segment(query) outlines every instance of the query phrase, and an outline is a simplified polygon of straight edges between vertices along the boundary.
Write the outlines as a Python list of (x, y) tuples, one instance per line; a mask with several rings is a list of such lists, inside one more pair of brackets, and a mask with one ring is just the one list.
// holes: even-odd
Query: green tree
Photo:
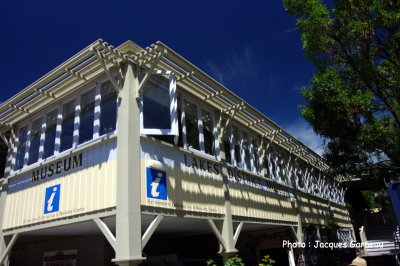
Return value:
[(326, 138), (324, 156), (335, 174), (368, 178), (391, 179), (399, 179), (400, 169), (400, 2), (396, 0), (338, 0), (325, 4), (319, 0), (283, 0), (285, 9), (291, 14), (297, 17), (297, 23), (307, 58), (314, 63), (316, 70), (312, 79), (310, 88), (303, 88), (301, 93), (308, 103), (300, 108), (302, 116), (313, 126), (315, 132)]

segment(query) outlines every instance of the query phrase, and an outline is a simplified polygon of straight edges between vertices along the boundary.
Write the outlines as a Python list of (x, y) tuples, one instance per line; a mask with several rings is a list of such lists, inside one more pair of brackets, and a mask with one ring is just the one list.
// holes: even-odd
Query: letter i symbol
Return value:
[(57, 187), (55, 187), (54, 186), (53, 191), (50, 197), (47, 202), (47, 211), (50, 212), (53, 210), (53, 202), (57, 189)]

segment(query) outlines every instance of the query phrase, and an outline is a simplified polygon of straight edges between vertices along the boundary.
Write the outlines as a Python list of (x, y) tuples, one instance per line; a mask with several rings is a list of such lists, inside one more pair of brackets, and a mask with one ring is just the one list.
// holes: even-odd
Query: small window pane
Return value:
[(236, 166), (240, 167), (242, 166), (241, 161), (241, 155), (240, 142), (240, 138), (239, 131), (237, 127), (232, 127), (233, 131), (234, 151), (236, 163)]
[(197, 117), (197, 106), (189, 102), (185, 101), (185, 111), (186, 131), (187, 141), (188, 147), (194, 148), (195, 149), (200, 150), (199, 139), (198, 118)]
[(38, 161), (39, 155), (40, 140), (42, 125), (42, 118), (41, 118), (34, 121), (33, 122), (31, 128), (30, 135), (30, 139), (29, 156), (28, 165), (30, 165)]
[(47, 114), (46, 121), (45, 140), (44, 145), (44, 149), (43, 158), (47, 158), (54, 154), (55, 144), (56, 133), (57, 119), (57, 114), (58, 112), (59, 111), (55, 110)]
[(79, 144), (83, 143), (92, 139), (93, 137), (94, 116), (95, 100), (95, 90), (91, 90), (81, 96), (81, 111), (80, 115), (79, 136)]
[(169, 88), (169, 80), (161, 75), (153, 75), (146, 83), (143, 89), (143, 128), (166, 129), (170, 129), (171, 127), (170, 107)]
[(261, 172), (260, 159), (259, 154), (259, 150), (258, 148), (256, 139), (253, 139), (253, 148), (254, 164), (255, 170), (258, 174), (259, 173)]
[(205, 152), (208, 154), (214, 155), (215, 153), (215, 144), (213, 130), (213, 121), (211, 113), (210, 113), (206, 111), (202, 110), (203, 133), (204, 139), (204, 144)]
[(23, 167), (24, 163), (25, 153), (26, 149), (27, 135), (27, 126), (21, 128), (19, 132), (18, 138), (18, 142), (16, 158), (15, 165), (14, 169), (17, 170), (21, 169)]
[(110, 132), (114, 131), (116, 128), (116, 124), (117, 102), (117, 93), (112, 86), (111, 81), (106, 81), (108, 82), (103, 83), (101, 87), (101, 106), (100, 111), (101, 109), (100, 118), (100, 136)]
[(63, 118), (61, 130), (61, 145), (60, 150), (61, 152), (66, 150), (72, 148), (73, 142), (74, 121), (75, 115), (75, 101), (70, 102), (63, 105), (63, 109), (62, 116)]
[[(223, 148), (225, 155), (226, 162), (232, 164), (231, 145), (230, 136), (231, 136), (230, 132), (228, 128), (225, 128), (224, 130), (222, 139), (223, 143)], [(226, 125), (227, 120), (226, 119), (222, 119), (222, 125)]]
[(242, 148), (244, 152), (244, 158), (245, 166), (247, 170), (251, 170), (250, 152), (249, 149), (250, 149), (249, 144), (248, 135), (244, 132), (242, 132), (243, 143)]

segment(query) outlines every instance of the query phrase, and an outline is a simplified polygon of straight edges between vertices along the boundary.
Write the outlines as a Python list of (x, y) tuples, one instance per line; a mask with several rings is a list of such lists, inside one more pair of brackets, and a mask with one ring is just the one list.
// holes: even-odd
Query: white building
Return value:
[(0, 260), (7, 265), (54, 265), (54, 261), (68, 265), (115, 265), (136, 265), (144, 260), (147, 265), (164, 265), (161, 261), (168, 261), (175, 265), (204, 265), (206, 258), (217, 257), (218, 251), (224, 258), (238, 252), (250, 266), (267, 254), (288, 265), (300, 259), (291, 247), (282, 247), (282, 241), (305, 242), (303, 229), (310, 225), (319, 226), (334, 221), (341, 227), (340, 236), (351, 237), (352, 228), (343, 198), (344, 194), (338, 179), (323, 174), (327, 167), (320, 157), (262, 114), (165, 45), (159, 42), (144, 50), (129, 40), (116, 49), (99, 39), (10, 99), (0, 105), (0, 123), (4, 176), (0, 181)]

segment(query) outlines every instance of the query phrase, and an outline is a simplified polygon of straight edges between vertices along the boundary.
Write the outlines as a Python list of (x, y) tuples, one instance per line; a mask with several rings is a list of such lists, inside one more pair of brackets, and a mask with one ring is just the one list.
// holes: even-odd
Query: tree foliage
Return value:
[(302, 88), (302, 96), (308, 101), (307, 105), (300, 106), (302, 116), (311, 124), (316, 132), (326, 138), (325, 157), (335, 173), (344, 175), (392, 179), (399, 179), (400, 170), (400, 1), (392, 0), (336, 0), (328, 5), (319, 0), (283, 0), (285, 9), (297, 18), (297, 26), (300, 32), (307, 58), (314, 63), (316, 70), (311, 82), (311, 88)]

